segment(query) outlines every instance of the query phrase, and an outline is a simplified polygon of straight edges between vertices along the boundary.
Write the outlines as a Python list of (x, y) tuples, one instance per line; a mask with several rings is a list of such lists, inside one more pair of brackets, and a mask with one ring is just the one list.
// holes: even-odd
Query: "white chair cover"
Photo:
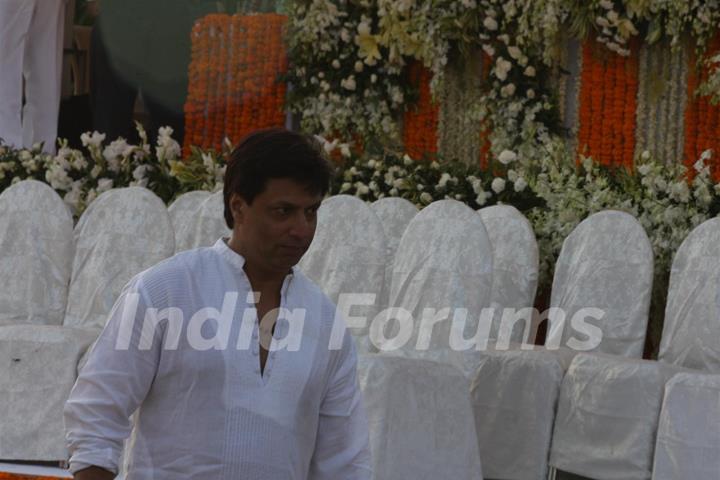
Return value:
[(387, 197), (382, 199), (377, 200), (370, 205), (373, 211), (381, 221), (388, 245), (388, 258), (393, 259), (402, 236), (407, 226), (410, 222), (418, 213), (418, 207), (405, 199), (397, 197)]
[(601, 354), (579, 354), (574, 359), (563, 381), (559, 400), (549, 464), (557, 469), (591, 478), (613, 480), (647, 480), (651, 478), (655, 434), (665, 384), (680, 369), (654, 361), (629, 359)]
[(720, 290), (720, 218), (713, 218), (696, 227), (688, 236), (678, 250), (673, 261), (663, 333), (659, 353), (659, 360), (672, 364), (720, 373), (720, 298), (717, 294)]
[(204, 201), (211, 196), (211, 192), (198, 190), (186, 193), (180, 196), (169, 206), (168, 210), (175, 234), (175, 253), (196, 248), (201, 245), (195, 244), (195, 240), (197, 225), (201, 210), (201, 206)]
[[(456, 315), (459, 319), (466, 313), (464, 333), (464, 339), (487, 338), (487, 332), (478, 333), (482, 309), (489, 306), (492, 283), (493, 262), (490, 241), (480, 216), (467, 206), (454, 200), (442, 200), (431, 204), (419, 213), (409, 224), (401, 240), (396, 255), (393, 270), (389, 306), (410, 312), (413, 323), (412, 335), (402, 348), (408, 352), (445, 361), (454, 358), (459, 359), (469, 351), (459, 351), (457, 343), (454, 350), (450, 338), (452, 321)], [(436, 310), (448, 309), (446, 318), (435, 324), (422, 322), (425, 308)], [(401, 332), (395, 320), (390, 322), (392, 333), (384, 335), (391, 343), (384, 343), (386, 348), (399, 338), (394, 335)], [(418, 340), (429, 339), (429, 348), (425, 351), (416, 351)]]
[(451, 366), (427, 360), (403, 358), (383, 355), (360, 356), (358, 367), (359, 382), (364, 396), (364, 402), (368, 415), (374, 480), (398, 480), (402, 479), (425, 480), (481, 480), (483, 476), (475, 435), (474, 424), (467, 419), (472, 418), (468, 382), (462, 374)]
[(0, 458), (7, 460), (61, 461), (67, 459), (63, 418), (63, 408), (77, 376), (77, 366), (81, 357), (98, 335), (96, 331), (61, 326), (35, 325), (12, 325), (0, 327), (0, 419)]
[(539, 256), (538, 247), (531, 224), (516, 208), (508, 205), (497, 205), (478, 210), (488, 233), (493, 250), (493, 284), (491, 298), (491, 307), (495, 309), (490, 337), (491, 340), (500, 340), (500, 344), (517, 343), (532, 343), (534, 339), (529, 338), (531, 331), (531, 326), (528, 322), (524, 329), (522, 323), (517, 323), (513, 329), (511, 325), (505, 326), (507, 331), (500, 331), (503, 308), (514, 308), (519, 309), (532, 307), (534, 303), (538, 280)]
[(381, 221), (387, 242), (387, 256), (385, 274), (385, 296), (380, 303), (383, 309), (387, 307), (392, 277), (393, 265), (396, 252), (402, 236), (409, 223), (418, 213), (418, 207), (405, 199), (397, 197), (387, 197), (382, 199), (377, 200), (370, 205), (372, 209)]
[(586, 320), (602, 330), (602, 342), (592, 351), (637, 358), (642, 357), (646, 333), (653, 278), (653, 253), (652, 246), (643, 228), (634, 217), (624, 212), (608, 210), (592, 215), (579, 224), (565, 240), (556, 265), (551, 297), (551, 306), (561, 308), (566, 314), (566, 322), (556, 322), (550, 325), (546, 345), (573, 346), (568, 344), (569, 339), (577, 335), (570, 323), (574, 314), (582, 308), (591, 307), (604, 311), (606, 315), (600, 320)]
[(212, 247), (218, 239), (222, 237), (229, 237), (231, 232), (226, 223), (224, 216), (224, 206), (223, 191), (218, 191), (209, 196), (201, 205), (198, 219), (195, 224), (195, 231), (192, 242), (193, 248), (202, 247)]
[(0, 361), (11, 366), (0, 382), (0, 402), (4, 408), (0, 430), (0, 459), (53, 461), (66, 459), (63, 407), (77, 376), (78, 364), (102, 327), (121, 289), (134, 275), (171, 255), (174, 247), (172, 228), (164, 203), (150, 191), (139, 187), (107, 191), (93, 202), (80, 220), (75, 230), (76, 252), (64, 326), (26, 325), (0, 328)]
[(83, 215), (75, 228), (76, 251), (67, 309), (64, 325), (80, 327), (101, 329), (123, 286), (135, 275), (172, 255), (174, 250), (174, 236), (169, 216), (163, 202), (149, 190), (139, 187), (131, 187), (106, 191), (93, 202)]
[(46, 184), (31, 179), (18, 183), (5, 190), (0, 197), (0, 326), (16, 324), (61, 325), (65, 314), (74, 247), (72, 232), (73, 222), (70, 212), (56, 192)]
[[(713, 335), (711, 319), (717, 319), (720, 311), (715, 299), (718, 289), (717, 272), (720, 268), (720, 244), (720, 220), (712, 219), (694, 229), (680, 246), (673, 262), (666, 308), (666, 326), (661, 344), (662, 357), (660, 362), (648, 362), (616, 357), (598, 357), (591, 360), (575, 358), (579, 368), (571, 368), (563, 382), (551, 454), (551, 465), (560, 469), (596, 478), (621, 479), (650, 478), (658, 419), (663, 392), (667, 380), (685, 367), (713, 366), (712, 342), (720, 339), (717, 329)], [(682, 329), (708, 336), (697, 344), (694, 338), (683, 335)], [(693, 347), (700, 349), (700, 345), (707, 345), (705, 351), (692, 352)], [(628, 445), (619, 450), (618, 445)]]
[(384, 294), (385, 263), (386, 259), (386, 239), (379, 219), (366, 203), (353, 196), (339, 195), (326, 199), (319, 208), (316, 233), (311, 246), (302, 259), (299, 265), (300, 269), (322, 289), (334, 303), (340, 304), (340, 294), (371, 294), (375, 296), (373, 305), (354, 306), (349, 314), (354, 317), (363, 317), (368, 320), (365, 326), (350, 329), (358, 342), (359, 351), (366, 352), (374, 350), (369, 344), (367, 338), (369, 324), (379, 312), (380, 300)]
[(701, 479), (717, 479), (720, 475), (720, 375), (709, 375), (690, 373), (681, 373), (676, 375), (666, 384), (664, 399), (659, 421), (653, 468), (653, 480)]
[[(493, 386), (474, 399), (476, 422), (485, 426), (478, 431), (481, 458), (487, 470), (493, 472), (493, 477), (523, 480), (546, 479), (554, 416), (563, 375), (557, 375), (557, 367), (564, 371), (578, 352), (564, 346), (570, 338), (584, 339), (582, 333), (574, 331), (571, 320), (573, 315), (584, 307), (595, 307), (606, 311), (605, 317), (597, 325), (603, 328), (603, 336), (597, 350), (642, 355), (652, 283), (653, 262), (652, 247), (640, 224), (630, 215), (615, 211), (606, 211), (591, 216), (579, 225), (565, 240), (556, 266), (551, 305), (567, 313), (564, 329), (556, 329), (553, 350), (538, 347), (529, 352), (516, 350), (486, 352), (491, 358), (476, 371), (476, 380)], [(526, 461), (507, 462), (509, 445), (516, 458)], [(622, 285), (623, 293), (616, 298), (618, 285)]]
[(560, 361), (552, 355), (533, 351), (515, 351), (510, 358), (503, 352), (485, 352), (479, 365), (472, 384), (472, 401), (480, 455), (483, 462), (483, 473), (488, 478), (528, 480), (545, 480), (547, 471), (547, 455), (552, 433), (552, 415), (532, 409), (533, 405), (553, 408), (556, 404), (564, 370)]

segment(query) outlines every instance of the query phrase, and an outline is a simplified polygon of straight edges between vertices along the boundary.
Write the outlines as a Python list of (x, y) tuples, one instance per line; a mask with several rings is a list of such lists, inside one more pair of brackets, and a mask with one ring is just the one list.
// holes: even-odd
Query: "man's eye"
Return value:
[(280, 215), (287, 215), (290, 211), (291, 210), (285, 207), (279, 207), (275, 209), (276, 213), (277, 213)]

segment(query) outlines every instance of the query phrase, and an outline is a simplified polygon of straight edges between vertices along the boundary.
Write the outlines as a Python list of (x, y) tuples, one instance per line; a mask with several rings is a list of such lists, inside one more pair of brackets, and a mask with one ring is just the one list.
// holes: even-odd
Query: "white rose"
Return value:
[(512, 46), (508, 47), (508, 52), (512, 59), (518, 60), (522, 55), (522, 51), (516, 46)]
[(356, 90), (356, 84), (355, 80), (354, 75), (351, 75), (347, 78), (342, 80), (341, 82), (341, 86), (346, 89), (352, 91)]
[(524, 75), (530, 77), (535, 77), (536, 73), (536, 71), (534, 67), (532, 66), (528, 66), (524, 71)]
[(529, 99), (534, 99), (535, 97), (535, 91), (532, 89), (528, 89), (526, 92), (526, 97)]
[(370, 79), (371, 83), (376, 83), (377, 79), (377, 75), (375, 74), (371, 74)]
[(511, 83), (501, 88), (501, 96), (505, 98), (509, 97), (515, 94), (516, 88), (514, 84)]
[(483, 44), (482, 47), (482, 48), (488, 56), (493, 57), (495, 54), (495, 50), (491, 45), (487, 44)]
[(513, 169), (509, 169), (507, 173), (507, 177), (509, 181), (514, 182), (519, 178), (519, 177), (518, 173), (514, 170)]
[(345, 192), (351, 189), (352, 185), (350, 183), (346, 182), (341, 185), (340, 192), (341, 193)]
[(498, 25), (497, 21), (493, 18), (489, 16), (484, 19), (483, 24), (485, 28), (491, 31), (495, 31), (498, 29)]
[(359, 73), (363, 71), (364, 67), (364, 63), (360, 61), (356, 61), (355, 65), (354, 66), (354, 70)]
[(521, 177), (516, 180), (514, 184), (514, 188), (516, 192), (522, 192), (528, 185), (525, 179)]
[(484, 191), (482, 191), (476, 195), (476, 203), (481, 206), (485, 205), (487, 201), (488, 197), (488, 193)]
[(491, 185), (491, 189), (497, 194), (501, 193), (505, 188), (506, 183), (504, 179), (497, 177), (492, 181)]
[(640, 173), (640, 175), (645, 176), (649, 174), (651, 170), (651, 166), (646, 164), (639, 167), (638, 168), (638, 173)]
[(341, 64), (339, 60), (338, 59), (334, 59), (332, 62), (332, 67), (336, 69), (339, 69), (341, 66)]
[(508, 150), (503, 150), (498, 157), (498, 159), (502, 164), (507, 165), (511, 163), (517, 159), (517, 155), (514, 151)]
[(432, 195), (431, 195), (427, 192), (423, 192), (420, 196), (419, 198), (422, 203), (426, 205), (432, 203), (433, 199)]
[(106, 178), (102, 178), (98, 180), (98, 184), (97, 189), (98, 194), (106, 191), (111, 189), (113, 186), (113, 180), (111, 179)]

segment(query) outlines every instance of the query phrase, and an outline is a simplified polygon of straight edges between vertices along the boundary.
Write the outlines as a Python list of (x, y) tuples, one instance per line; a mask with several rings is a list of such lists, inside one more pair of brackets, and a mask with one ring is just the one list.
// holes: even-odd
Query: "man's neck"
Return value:
[(286, 276), (288, 272), (269, 271), (259, 266), (252, 257), (246, 254), (242, 245), (238, 238), (233, 235), (228, 242), (229, 248), (242, 256), (245, 262), (243, 268), (250, 282), (253, 291), (269, 294), (279, 292)]

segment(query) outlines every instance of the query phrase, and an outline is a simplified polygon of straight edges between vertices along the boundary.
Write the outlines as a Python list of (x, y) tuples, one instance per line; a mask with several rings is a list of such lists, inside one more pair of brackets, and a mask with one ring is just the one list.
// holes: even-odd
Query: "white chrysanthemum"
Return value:
[(113, 180), (111, 179), (106, 178), (102, 178), (98, 180), (98, 185), (96, 190), (99, 194), (106, 191), (111, 189), (113, 186)]
[(491, 185), (491, 189), (497, 194), (501, 193), (505, 189), (506, 183), (504, 179), (497, 177), (492, 181)]
[(433, 199), (432, 195), (431, 195), (427, 192), (423, 192), (420, 196), (419, 198), (421, 202), (425, 205), (432, 203)]
[(496, 31), (498, 28), (498, 24), (496, 20), (492, 17), (489, 16), (484, 19), (483, 24), (486, 29), (492, 31)]
[(508, 150), (503, 150), (498, 157), (498, 159), (503, 165), (507, 165), (513, 162), (517, 159), (517, 155), (514, 151)]
[(508, 48), (508, 53), (510, 57), (516, 60), (517, 60), (523, 56), (522, 51), (516, 46), (511, 46), (509, 47)]

